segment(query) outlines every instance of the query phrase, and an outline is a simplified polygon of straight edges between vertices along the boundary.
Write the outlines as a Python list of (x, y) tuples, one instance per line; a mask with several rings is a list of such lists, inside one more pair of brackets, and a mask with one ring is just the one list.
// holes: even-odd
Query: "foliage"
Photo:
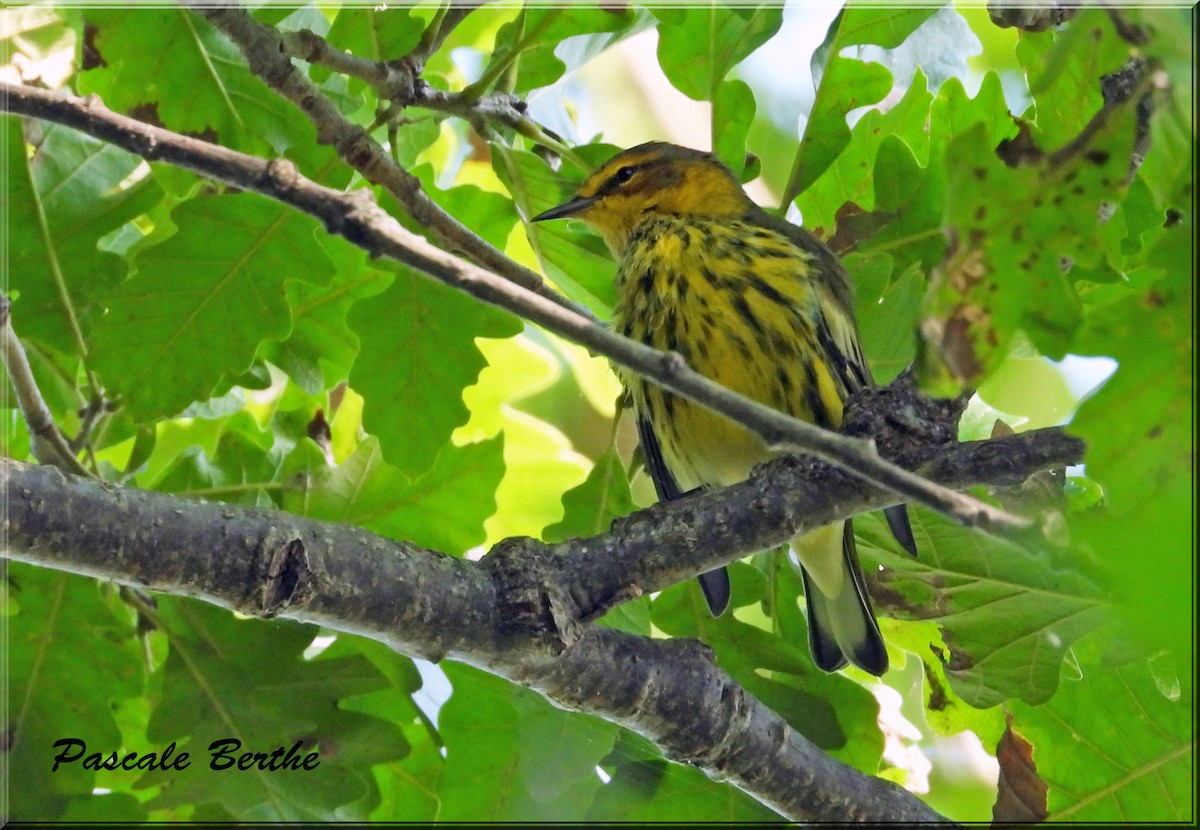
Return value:
[[(1125, 11), (1149, 39), (1139, 50), (1171, 84), (1148, 83), (1125, 103), (1104, 103), (1100, 79), (1122, 69), (1133, 50), (1105, 11), (1087, 8), (1058, 30), (1032, 34), (996, 30), (978, 8), (961, 10), (984, 53), (961, 78), (896, 68), (924, 42), (966, 57), (972, 44), (937, 41), (955, 11), (848, 8), (835, 19), (815, 60), (815, 98), (802, 132), (770, 122), (762, 103), (774, 91), (737, 74), (739, 64), (781, 29), (781, 9), (729, 6), (652, 9), (603, 4), (472, 11), (429, 59), (424, 76), (434, 87), (534, 98), (625, 37), (654, 26), (662, 73), (685, 96), (713, 103), (712, 147), (739, 172), (753, 152), (770, 182), (843, 257), (858, 283), (859, 318), (874, 374), (884, 381), (917, 358), (933, 391), (971, 383), (983, 389), (962, 425), (965, 438), (988, 435), (997, 417), (1020, 429), (1070, 421), (1089, 446), (1087, 467), (991, 496), (1039, 515), (1053, 543), (1029, 551), (954, 527), (922, 509), (913, 514), (920, 559), (908, 559), (874, 517), (859, 519), (860, 550), (896, 661), (920, 668), (910, 719), (928, 732), (920, 748), (969, 728), (994, 752), (1005, 720), (1031, 743), (1052, 816), (1123, 823), (1192, 817), (1191, 467), (1192, 377), (1191, 16), (1178, 9)], [(5, 118), (5, 230), (14, 324), (57, 422), (73, 435), (99, 391), (118, 402), (96, 421), (82, 458), (111, 481), (348, 522), (460, 556), (517, 533), (555, 539), (596, 533), (648, 500), (646, 481), (631, 468), (628, 425), (613, 424), (617, 385), (598, 358), (403, 268), (385, 266), (281, 206), (138, 158), (68, 129)], [(465, 666), (422, 667), (369, 641), (294, 624), (246, 620), (176, 597), (141, 598), (82, 578), (11, 564), (8, 573), (11, 816), (39, 820), (771, 820), (775, 815), (732, 787), (670, 762), (641, 737), (594, 718), (555, 709), (535, 694)], [(309, 177), (335, 187), (360, 187), (299, 112), (258, 81), (235, 48), (202, 18), (180, 8), (58, 11), (33, 6), (3, 11), (5, 64), (74, 57), (66, 86), (100, 94), (110, 108), (255, 155), (289, 155)], [(645, 635), (699, 636), (745, 687), (836, 758), (921, 788), (914, 772), (886, 751), (878, 704), (862, 674), (821, 675), (809, 660), (797, 576), (784, 555), (760, 554), (732, 568), (736, 613), (712, 620), (691, 583), (625, 604), (602, 622)], [(541, 269), (566, 295), (608, 318), (613, 267), (600, 241), (571, 222), (529, 226), (523, 219), (565, 199), (588, 171), (498, 124), (481, 137), (460, 120), (424, 110), (399, 126), (392, 150), (438, 203), (516, 260)], [(222, 736), (268, 751), (296, 736), (319, 742), (324, 774), (299, 777), (46, 769), (53, 740), (76, 736), (96, 750), (203, 749)], [(284, 29), (310, 28), (361, 57), (399, 59), (417, 43), (436, 10), (260, 9), (255, 15)], [(370, 85), (301, 63), (345, 115), (369, 126), (379, 104)], [(1093, 395), (1046, 361), (1071, 354), (1113, 358), (1117, 371)], [(1143, 92), (1153, 99), (1149, 155), (1130, 177)], [(991, 804), (958, 802), (937, 786), (928, 798), (958, 819), (986, 819)], [(5, 455), (28, 457), (25, 425), (5, 411)], [(331, 428), (327, 452), (307, 436), (319, 410)], [(616, 149), (592, 140), (575, 155), (592, 165)]]

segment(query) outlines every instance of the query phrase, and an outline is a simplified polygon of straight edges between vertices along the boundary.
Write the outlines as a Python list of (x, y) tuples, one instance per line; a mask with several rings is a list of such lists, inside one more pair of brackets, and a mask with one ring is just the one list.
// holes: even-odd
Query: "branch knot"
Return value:
[(577, 606), (561, 583), (556, 564), (541, 542), (527, 537), (514, 537), (498, 543), (480, 563), (488, 570), (496, 591), (497, 629), (500, 638), (524, 644), (532, 639), (556, 657), (578, 639), (582, 630)]

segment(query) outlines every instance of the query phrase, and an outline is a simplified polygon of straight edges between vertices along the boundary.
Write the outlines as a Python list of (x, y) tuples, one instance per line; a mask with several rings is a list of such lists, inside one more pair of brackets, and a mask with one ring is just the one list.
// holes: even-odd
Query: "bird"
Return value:
[[(712, 154), (664, 142), (649, 142), (618, 153), (589, 174), (572, 199), (532, 217), (533, 222), (576, 217), (599, 233), (618, 263), (612, 325), (616, 331), (638, 342), (681, 355), (695, 371), (739, 393), (805, 421), (834, 431), (841, 425), (844, 403), (851, 393), (873, 383), (855, 321), (850, 277), (838, 259), (814, 234), (764, 210), (748, 196), (734, 173)], [(748, 478), (754, 466), (774, 456), (757, 434), (695, 403), (671, 393), (614, 363), (613, 367), (631, 399), (645, 462), (660, 501), (673, 501), (695, 490), (727, 486)], [(851, 519), (810, 531), (791, 541), (802, 572), (810, 650), (816, 667), (834, 673), (850, 663), (876, 677), (887, 671), (888, 657), (858, 563)], [(710, 612), (718, 617), (730, 603), (730, 583), (725, 567), (698, 576)], [(911, 555), (917, 552), (905, 505), (884, 511), (894, 536)]]

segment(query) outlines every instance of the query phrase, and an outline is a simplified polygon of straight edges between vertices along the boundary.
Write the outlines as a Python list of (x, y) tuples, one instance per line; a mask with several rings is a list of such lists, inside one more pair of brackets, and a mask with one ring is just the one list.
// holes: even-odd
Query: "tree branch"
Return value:
[[(318, 142), (333, 147), (342, 159), (372, 183), (382, 186), (392, 194), (418, 224), (430, 229), (447, 249), (460, 251), (474, 262), (576, 315), (595, 320), (590, 312), (551, 289), (538, 274), (517, 264), (477, 235), (431, 200), (425, 192), (419, 179), (401, 168), (364, 128), (343, 118), (337, 107), (292, 64), (281, 34), (274, 28), (258, 22), (242, 8), (216, 8), (202, 0), (181, 0), (181, 4), (203, 15), (231, 40), (246, 57), (250, 70), (279, 95), (294, 104), (316, 126)], [(410, 88), (413, 77), (410, 70), (408, 77)]]
[[(380, 640), (407, 654), (465, 661), (537, 690), (559, 704), (624, 725), (655, 741), (669, 755), (733, 782), (773, 808), (797, 820), (941, 820), (904, 791), (832, 761), (713, 665), (709, 652), (694, 642), (648, 640), (586, 623), (623, 599), (662, 588), (811, 527), (895, 502), (895, 497), (817, 461), (785, 458), (761, 467), (750, 480), (725, 490), (656, 506), (620, 520), (606, 534), (549, 546), (530, 540), (503, 541), (478, 563), (384, 539), (356, 527), (328, 524), (281, 513), (199, 502), (63, 476), (48, 468), (0, 460), (0, 485), (10, 497), (5, 529), (13, 559), (200, 599), (246, 613), (289, 617)], [(1037, 470), (1074, 463), (1082, 457), (1083, 443), (1054, 429), (955, 446), (953, 434), (963, 401), (927, 401), (904, 376), (888, 387), (862, 391), (851, 398), (845, 415), (848, 428), (875, 430), (881, 446), (951, 486), (1018, 482)]]
[(0, 104), (6, 110), (58, 122), (81, 130), (151, 160), (163, 160), (244, 189), (258, 192), (320, 219), (331, 233), (339, 234), (375, 256), (388, 256), (494, 306), (503, 308), (629, 368), (678, 395), (705, 406), (759, 433), (773, 448), (811, 453), (897, 495), (896, 501), (913, 501), (925, 504), (964, 525), (1019, 539), (1032, 532), (1030, 522), (930, 481), (880, 458), (871, 440), (827, 431), (733, 392), (690, 369), (679, 354), (662, 352), (631, 340), (542, 296), (445, 252), (407, 230), (375, 204), (370, 190), (344, 192), (327, 188), (303, 177), (290, 161), (279, 159), (269, 162), (193, 138), (173, 133), (108, 111), (97, 98), (79, 99), (0, 81)]
[(10, 318), (11, 302), (5, 293), (0, 292), (0, 356), (29, 432), (33, 456), (40, 461), (78, 475), (88, 476), (89, 472), (76, 457), (69, 444), (55, 423), (32, 374), (31, 368), (24, 350), (12, 327)]
[[(272, 511), (249, 510), (65, 478), (47, 469), (3, 461), (0, 478), (10, 497), (8, 532), (13, 558), (201, 599), (246, 613), (283, 615), (378, 639), (407, 654), (466, 661), (538, 690), (560, 704), (623, 724), (657, 742), (671, 756), (732, 780), (771, 806), (799, 820), (912, 815), (904, 797), (830, 761), (712, 665), (707, 652), (695, 644), (650, 641), (585, 624), (623, 599), (663, 588), (739, 556), (740, 552), (774, 545), (800, 530), (891, 504), (894, 498), (820, 462), (780, 458), (735, 487), (649, 508), (617, 522), (608, 534), (549, 546), (530, 540), (506, 540), (477, 564), (375, 536), (359, 528), (320, 523)], [(876, 430), (882, 446), (948, 485), (1015, 484), (1036, 470), (1076, 463), (1084, 444), (1055, 429), (954, 446), (952, 431), (962, 403), (925, 401), (903, 377), (889, 387), (864, 391), (849, 401), (847, 425)], [(822, 781), (820, 793), (796, 787), (796, 781)]]
[[(632, 596), (653, 592), (730, 562), (748, 552), (768, 549), (787, 542), (799, 533), (896, 504), (896, 498), (885, 489), (870, 486), (832, 465), (810, 458), (783, 457), (760, 466), (749, 480), (721, 490), (696, 494), (616, 520), (610, 532), (588, 539), (568, 539), (549, 548), (563, 581), (572, 586), (582, 619), (593, 619)], [(844, 421), (847, 431), (870, 431), (884, 455), (948, 487), (963, 488), (981, 484), (1007, 486), (1021, 483), (1032, 473), (1082, 462), (1085, 443), (1059, 429), (1045, 429), (977, 442), (957, 443), (956, 426), (965, 401), (932, 401), (921, 396), (907, 372), (888, 386), (858, 391), (848, 402)]]
[[(714, 547), (728, 543), (727, 512), (708, 513), (707, 504), (671, 503), (636, 514), (609, 535), (549, 548), (529, 543), (503, 543), (479, 564), (381, 538), (359, 528), (318, 522), (278, 512), (193, 501), (66, 476), (54, 469), (0, 460), (0, 485), (10, 497), (5, 527), (10, 558), (174, 594), (190, 596), (244, 613), (285, 616), (380, 640), (405, 653), (435, 660), (447, 657), (476, 665), (539, 691), (558, 703), (627, 726), (655, 741), (674, 759), (695, 763), (716, 776), (730, 780), (775, 809), (797, 820), (889, 819), (910, 822), (943, 820), (902, 789), (833, 761), (721, 672), (703, 647), (693, 642), (651, 640), (582, 623), (577, 597), (591, 595), (591, 589), (565, 580), (599, 574), (602, 557), (614, 552), (603, 570), (618, 574), (659, 543), (678, 548), (682, 541), (719, 533)], [(784, 467), (780, 473), (755, 479), (764, 500), (795, 501), (778, 488), (792, 471)], [(823, 488), (825, 502), (809, 505), (822, 521), (845, 513), (833, 504), (842, 491)], [(647, 589), (664, 586), (664, 574), (650, 575), (641, 567)], [(878, 491), (864, 500), (877, 505), (890, 500)]]

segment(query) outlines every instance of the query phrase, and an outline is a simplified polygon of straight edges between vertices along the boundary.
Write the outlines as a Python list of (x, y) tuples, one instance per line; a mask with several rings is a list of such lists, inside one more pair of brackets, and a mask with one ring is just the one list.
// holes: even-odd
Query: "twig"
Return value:
[(487, 0), (471, 3), (458, 2), (451, 0), (448, 5), (439, 10), (423, 34), (418, 44), (406, 59), (413, 65), (415, 74), (420, 74), (429, 56), (435, 53), (457, 25), (472, 11), (486, 4)]
[(370, 128), (392, 121), (407, 107), (415, 106), (462, 118), (470, 123), (477, 132), (484, 134), (484, 122), (498, 123), (565, 158), (583, 172), (590, 172), (590, 167), (575, 151), (550, 135), (527, 116), (527, 105), (517, 96), (502, 92), (496, 92), (482, 97), (436, 89), (419, 77), (422, 61), (411, 56), (390, 62), (360, 58), (335, 47), (308, 29), (280, 34), (283, 46), (289, 55), (310, 63), (321, 64), (343, 74), (363, 80), (375, 89), (380, 99), (392, 103)]
[(35, 381), (25, 352), (11, 325), (10, 313), (12, 304), (6, 294), (0, 292), (0, 353), (18, 404), (30, 435), (32, 453), (36, 459), (43, 463), (52, 465), (81, 476), (90, 476), (89, 472), (75, 456), (63, 435), (56, 425)]
[(415, 74), (411, 67), (400, 62), (390, 63), (385, 61), (362, 58), (332, 46), (324, 39), (307, 29), (280, 33), (281, 44), (289, 56), (314, 64), (323, 65), (337, 72), (361, 79), (376, 88), (387, 99), (410, 96)]
[(151, 160), (163, 160), (283, 202), (321, 220), (330, 232), (339, 234), (375, 256), (389, 256), (488, 303), (507, 310), (626, 366), (674, 393), (705, 406), (764, 436), (773, 446), (793, 448), (813, 454), (908, 501), (921, 502), (965, 525), (1004, 535), (1020, 537), (1031, 527), (1030, 523), (966, 495), (939, 486), (881, 459), (869, 441), (824, 430), (744, 397), (691, 370), (679, 354), (664, 353), (624, 337), (555, 302), (441, 250), (406, 229), (374, 203), (370, 190), (344, 192), (327, 188), (303, 177), (289, 160), (266, 161), (136, 121), (107, 110), (97, 98), (83, 100), (0, 82), (6, 109), (72, 126)]
[(94, 430), (101, 416), (110, 411), (111, 403), (100, 395), (97, 390), (93, 390), (93, 394), (84, 407), (80, 410), (81, 424), (76, 434), (69, 442), (69, 446), (73, 453), (81, 452), (90, 442)]
[(205, 16), (242, 51), (251, 70), (271, 88), (298, 107), (316, 128), (319, 142), (334, 147), (342, 159), (371, 182), (387, 189), (418, 224), (430, 229), (447, 248), (461, 252), (472, 261), (575, 315), (595, 320), (591, 312), (554, 291), (536, 273), (513, 262), (433, 202), (424, 191), (420, 180), (401, 168), (363, 127), (348, 122), (333, 104), (291, 63), (278, 30), (257, 21), (244, 10), (237, 8), (213, 8), (201, 0), (181, 0), (182, 4)]

